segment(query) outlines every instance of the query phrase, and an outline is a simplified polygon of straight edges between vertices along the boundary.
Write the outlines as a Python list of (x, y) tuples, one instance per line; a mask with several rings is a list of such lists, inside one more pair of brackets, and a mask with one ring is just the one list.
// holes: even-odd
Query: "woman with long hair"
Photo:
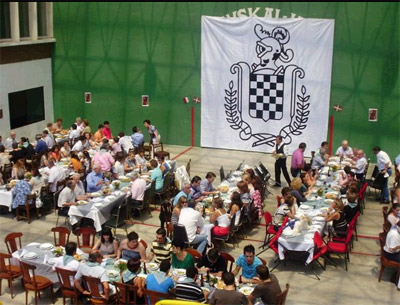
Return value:
[(187, 206), (187, 198), (183, 196), (182, 195), (179, 199), (172, 212), (171, 218), (171, 222), (173, 225), (178, 224), (180, 212), (182, 209), (183, 208)]
[(104, 258), (115, 258), (117, 254), (118, 246), (118, 242), (114, 238), (112, 234), (111, 229), (107, 227), (105, 227), (102, 231), (100, 237), (96, 242), (93, 248), (93, 250), (99, 250), (102, 254)]

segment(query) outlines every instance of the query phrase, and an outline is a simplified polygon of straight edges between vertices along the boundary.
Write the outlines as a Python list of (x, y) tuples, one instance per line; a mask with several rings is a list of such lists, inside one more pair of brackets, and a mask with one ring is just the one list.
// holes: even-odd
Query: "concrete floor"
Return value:
[[(393, 270), (385, 270), (381, 282), (378, 284), (378, 273), (380, 265), (379, 248), (377, 237), (382, 228), (382, 206), (371, 197), (366, 201), (366, 209), (359, 219), (358, 228), (359, 240), (354, 242), (354, 247), (350, 255), (350, 262), (346, 273), (343, 261), (335, 259), (338, 269), (328, 263), (326, 271), (315, 265), (314, 269), (321, 279), (317, 280), (309, 268), (298, 262), (290, 261), (284, 266), (280, 266), (273, 272), (279, 280), (282, 289), (287, 282), (291, 285), (286, 304), (364, 304), (400, 304), (400, 293), (389, 280)], [(176, 146), (166, 146), (172, 157), (178, 156), (177, 160), (178, 166), (186, 165), (187, 161), (191, 158), (191, 176), (198, 175), (203, 178), (208, 171), (216, 172), (217, 178), (214, 184), (219, 185), (219, 166), (224, 166), (225, 172), (236, 168), (243, 159), (247, 165), (253, 166), (261, 160), (273, 174), (274, 159), (268, 154), (201, 148), (195, 147), (180, 155), (188, 147)], [(22, 242), (26, 245), (31, 242), (53, 242), (53, 236), (50, 230), (56, 224), (56, 217), (53, 213), (38, 220), (33, 220), (30, 225), (23, 221), (13, 221), (10, 214), (0, 215), (0, 232), (3, 237), (10, 232), (17, 231), (23, 232)], [(145, 212), (141, 219), (137, 219), (139, 223), (129, 227), (128, 231), (135, 230), (141, 238), (149, 242), (154, 239), (156, 230), (159, 224), (158, 211), (152, 211), (152, 218)], [(227, 244), (225, 251), (236, 257), (240, 255), (244, 246), (251, 243), (257, 248), (261, 245), (265, 234), (265, 228), (262, 224), (254, 228), (244, 240), (239, 240), (239, 246), (233, 249), (231, 244)], [(4, 304), (25, 304), (25, 296), (20, 280), (15, 280), (14, 285), (14, 291), (16, 295), (12, 301), (7, 283), (3, 280), (0, 301)], [(273, 213), (276, 207), (275, 196), (280, 193), (280, 188), (271, 188), (272, 193), (266, 200), (266, 209)], [(271, 269), (274, 264), (275, 256), (273, 251), (269, 250), (260, 255), (267, 261)], [(45, 292), (38, 304), (51, 304), (49, 293)], [(0, 252), (7, 252), (5, 244), (0, 242)], [(124, 238), (124, 230), (119, 229), (117, 233), (121, 239)], [(30, 292), (28, 301), (33, 304), (33, 294)], [(62, 299), (59, 294), (56, 304), (62, 304)], [(290, 166), (289, 159), (286, 163)], [(73, 241), (75, 236), (71, 235)]]

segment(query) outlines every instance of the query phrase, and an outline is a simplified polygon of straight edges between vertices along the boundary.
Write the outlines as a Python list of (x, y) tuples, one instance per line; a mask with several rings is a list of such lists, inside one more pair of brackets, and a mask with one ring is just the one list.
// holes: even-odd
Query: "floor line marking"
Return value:
[(193, 148), (195, 146), (191, 146), (184, 151), (180, 153), (171, 159), (174, 160), (178, 158), (182, 155), (184, 154)]

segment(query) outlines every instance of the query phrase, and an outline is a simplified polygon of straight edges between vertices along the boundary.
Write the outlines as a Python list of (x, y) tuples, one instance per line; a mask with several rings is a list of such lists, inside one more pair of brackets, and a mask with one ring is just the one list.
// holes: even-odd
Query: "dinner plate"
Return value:
[(303, 205), (303, 203), (300, 207), (300, 209), (305, 210), (311, 210), (312, 208), (312, 207), (308, 205)]
[(142, 175), (139, 177), (144, 178), (149, 178), (151, 176), (147, 175)]
[(313, 218), (313, 221), (322, 222), (326, 221), (325, 220), (325, 218), (321, 216), (317, 216)]
[(146, 279), (148, 275), (149, 274), (139, 274), (136, 276), (142, 278)]
[(326, 203), (330, 204), (335, 200), (331, 199), (328, 198), (324, 200)]
[(27, 247), (32, 246), (39, 246), (42, 244), (35, 242), (31, 242), (33, 243), (28, 244)]
[(147, 269), (153, 271), (157, 270), (159, 267), (160, 266), (156, 263), (147, 263), (146, 266)]
[(172, 273), (174, 276), (183, 277), (181, 276), (186, 276), (186, 270), (184, 269), (174, 269)]
[(97, 192), (94, 192), (93, 194), (92, 192), (90, 196), (94, 198), (102, 196), (101, 195), (101, 194)]
[(30, 252), (26, 253), (23, 257), (23, 258), (28, 259), (33, 259), (38, 257), (38, 254), (34, 252)]
[(41, 244), (39, 248), (43, 250), (48, 250), (54, 248), (54, 246), (50, 243), (45, 243)]
[(108, 276), (112, 278), (116, 277), (118, 276), (118, 272), (114, 270), (108, 270), (107, 273)]
[(240, 292), (247, 296), (251, 294), (253, 292), (254, 288), (252, 287), (243, 287), (239, 289), (239, 293)]
[(47, 261), (47, 264), (52, 265), (54, 265), (56, 261), (56, 258), (55, 257), (51, 257), (53, 258), (49, 258)]
[(79, 200), (78, 203), (79, 205), (83, 205), (88, 203), (88, 201), (83, 200)]

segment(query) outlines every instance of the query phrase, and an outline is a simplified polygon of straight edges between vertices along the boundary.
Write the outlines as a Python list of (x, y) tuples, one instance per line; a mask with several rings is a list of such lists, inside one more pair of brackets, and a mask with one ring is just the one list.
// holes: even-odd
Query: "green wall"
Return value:
[[(144, 3), (71, 2), (67, 3), (54, 2), (54, 32), (57, 43), (54, 52), (54, 101), (55, 117), (62, 116), (66, 125), (70, 125), (76, 116), (88, 118), (93, 129), (105, 120), (109, 120), (114, 134), (122, 130), (130, 134), (131, 126), (138, 125), (143, 129), (142, 121), (147, 118), (158, 127), (164, 143), (183, 145), (190, 145), (190, 107), (195, 107), (195, 145), (200, 146), (200, 104), (183, 104), (183, 97), (188, 96), (190, 100), (201, 93), (201, 16), (233, 16), (233, 12), (243, 8), (254, 12), (258, 6), (257, 16), (264, 17), (266, 7), (273, 8), (272, 17), (279, 9), (280, 17), (293, 15), (308, 18), (320, 18), (335, 19), (335, 30), (330, 114), (335, 117), (334, 148), (338, 147), (343, 138), (347, 138), (352, 146), (364, 148), (371, 157), (371, 147), (378, 145), (394, 159), (400, 152), (399, 17), (399, 3), (290, 3), (268, 2)], [(378, 108), (378, 122), (368, 122), (368, 108)], [(150, 95), (150, 107), (141, 107), (141, 94)], [(84, 92), (92, 92), (92, 104), (84, 104)], [(343, 112), (336, 112), (331, 108), (335, 104), (343, 105)]]

